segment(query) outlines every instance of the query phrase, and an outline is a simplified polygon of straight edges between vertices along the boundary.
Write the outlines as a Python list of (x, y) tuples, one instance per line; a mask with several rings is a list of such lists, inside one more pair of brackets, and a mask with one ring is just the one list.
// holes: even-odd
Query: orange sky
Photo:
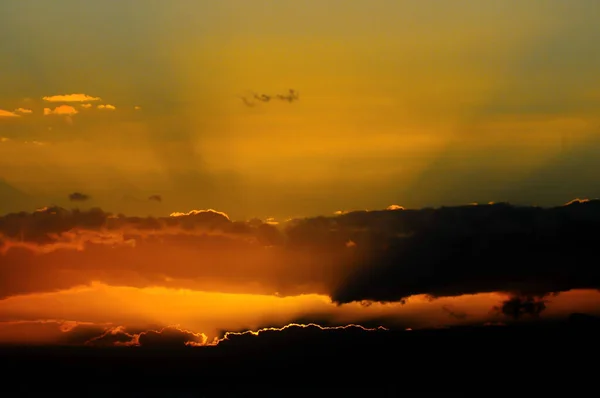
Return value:
[[(599, 3), (595, 0), (461, 1), (403, 0), (304, 1), (224, 0), (217, 2), (126, 0), (119, 2), (68, 0), (25, 0), (0, 3), (0, 234), (0, 342), (43, 343), (88, 340), (109, 329), (123, 327), (132, 333), (173, 325), (214, 338), (223, 330), (243, 330), (311, 320), (333, 324), (362, 323), (415, 327), (487, 321), (492, 309), (508, 297), (501, 292), (428, 301), (414, 296), (406, 304), (334, 305), (330, 299), (364, 254), (388, 250), (384, 239), (399, 238), (384, 218), (340, 232), (320, 218), (291, 237), (281, 232), (300, 218), (388, 208), (420, 208), (506, 201), (526, 205), (559, 206), (574, 198), (599, 198), (600, 98)], [(594, 292), (567, 292), (553, 298), (544, 315), (590, 310), (600, 297)], [(65, 336), (75, 331), (81, 335), (72, 341)]]
[[(0, 6), (0, 46), (5, 54), (0, 87), (0, 212), (30, 210), (50, 204), (67, 205), (64, 192), (83, 191), (92, 197), (86, 205), (131, 215), (159, 215), (200, 208), (219, 208), (237, 219), (326, 215), (338, 210), (377, 209), (396, 203), (411, 207), (506, 201), (525, 204), (558, 205), (576, 197), (599, 197), (592, 171), (599, 168), (597, 163), (600, 90), (598, 50), (594, 44), (600, 33), (593, 17), (599, 10), (595, 0), (547, 0), (487, 2), (461, 0), (459, 4), (427, 0), (356, 0), (352, 2), (233, 0), (196, 4), (187, 0), (103, 2), (29, 0)], [(299, 91), (299, 100), (291, 102), (277, 99), (291, 88)], [(254, 100), (253, 94), (273, 96), (270, 102)], [(162, 194), (163, 202), (145, 200), (151, 194)], [(242, 96), (254, 103), (246, 106)]]
[[(332, 325), (371, 323), (375, 320), (382, 324), (403, 324), (411, 328), (444, 326), (475, 322), (503, 322), (504, 318), (492, 313), (492, 307), (499, 304), (507, 296), (500, 294), (484, 294), (442, 299), (431, 301), (424, 297), (414, 297), (405, 304), (373, 304), (367, 307), (358, 304), (332, 305), (328, 297), (319, 295), (306, 295), (283, 298), (272, 296), (212, 293), (198, 291), (161, 288), (135, 288), (111, 286), (95, 283), (88, 287), (75, 288), (52, 293), (17, 296), (0, 301), (0, 342), (37, 344), (46, 343), (65, 343), (68, 333), (88, 329), (87, 339), (101, 335), (104, 330), (121, 326), (137, 332), (149, 329), (158, 330), (166, 326), (175, 325), (183, 329), (205, 334), (209, 343), (226, 331), (258, 330), (263, 327), (275, 326), (279, 327), (300, 320), (305, 323), (326, 321)], [(597, 305), (600, 299), (600, 293), (593, 291), (572, 291), (552, 298), (545, 316), (563, 315), (575, 311), (600, 314)]]

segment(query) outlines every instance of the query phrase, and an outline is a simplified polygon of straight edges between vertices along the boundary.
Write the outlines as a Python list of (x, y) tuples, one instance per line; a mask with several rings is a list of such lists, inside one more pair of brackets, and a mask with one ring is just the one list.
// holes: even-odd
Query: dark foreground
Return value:
[(335, 333), (311, 332), (250, 336), (215, 347), (185, 348), (146, 348), (4, 347), (1, 351), (4, 390), (14, 395), (31, 396), (41, 393), (58, 393), (62, 396), (196, 396), (200, 397), (249, 396), (297, 396), (306, 395), (397, 396), (405, 392), (458, 392), (481, 395), (493, 395), (500, 391), (513, 394), (536, 394), (543, 391), (565, 394), (598, 391), (596, 378), (599, 349), (600, 323), (597, 318), (580, 315), (563, 322), (541, 322), (499, 327), (491, 326), (422, 331), (346, 332)]

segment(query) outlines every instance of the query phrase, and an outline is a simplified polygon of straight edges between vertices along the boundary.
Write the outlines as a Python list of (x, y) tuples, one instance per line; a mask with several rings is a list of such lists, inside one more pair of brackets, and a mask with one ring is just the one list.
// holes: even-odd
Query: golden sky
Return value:
[[(20, 0), (0, 3), (0, 214), (34, 211), (45, 206), (93, 208), (127, 216), (111, 230), (105, 213), (97, 226), (93, 214), (68, 228), (46, 229), (53, 243), (12, 234), (17, 224), (21, 234), (36, 233), (38, 225), (3, 220), (0, 239), (5, 276), (19, 281), (3, 287), (0, 314), (0, 336), (20, 336), (29, 323), (48, 325), (59, 333), (63, 321), (143, 327), (176, 324), (214, 338), (221, 331), (285, 324), (314, 313), (338, 324), (401, 314), (411, 322), (441, 324), (449, 316), (442, 302), (423, 304), (333, 305), (329, 297), (339, 271), (348, 261), (347, 246), (294, 252), (245, 242), (231, 251), (216, 241), (197, 248), (191, 242), (198, 237), (179, 224), (170, 224), (171, 213), (213, 208), (232, 220), (286, 220), (352, 210), (379, 209), (395, 204), (409, 208), (509, 201), (517, 204), (560, 205), (576, 197), (600, 197), (597, 175), (600, 147), (600, 26), (596, 20), (600, 7), (597, 0), (460, 0), (456, 1), (414, 0), (229, 0), (213, 1), (169, 0)], [(161, 217), (160, 249), (134, 226), (134, 217)], [(481, 319), (503, 298), (487, 293), (468, 305)], [(190, 274), (199, 257), (204, 259), (200, 271)], [(331, 274), (322, 268), (323, 261), (335, 265)], [(113, 251), (93, 245), (116, 245)]]
[[(162, 215), (199, 208), (217, 208), (237, 219), (274, 216), (278, 218), (326, 214), (342, 209), (383, 208), (393, 203), (414, 207), (508, 200), (516, 203), (558, 205), (578, 196), (597, 196), (599, 192), (590, 183), (597, 165), (600, 50), (595, 46), (600, 30), (593, 19), (600, 6), (594, 0), (479, 1), (356, 0), (351, 2), (227, 0), (214, 2), (139, 0), (90, 2), (27, 0), (0, 5), (0, 48), (3, 54), (0, 101), (0, 212), (30, 210), (44, 205), (68, 203), (63, 192), (82, 191), (92, 196), (94, 205), (116, 212)], [(246, 106), (240, 96), (286, 94), (291, 87), (300, 93), (298, 102), (274, 101)], [(162, 194), (163, 205), (144, 200), (150, 194)]]

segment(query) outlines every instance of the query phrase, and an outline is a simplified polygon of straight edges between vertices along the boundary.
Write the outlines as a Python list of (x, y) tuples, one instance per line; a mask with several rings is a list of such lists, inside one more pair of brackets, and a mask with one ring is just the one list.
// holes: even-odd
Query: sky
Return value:
[[(317, 318), (335, 324), (382, 319), (408, 327), (461, 321), (450, 308), (459, 307), (473, 319), (488, 321), (490, 309), (515, 295), (513, 285), (484, 286), (431, 302), (431, 292), (407, 283), (403, 292), (374, 293), (378, 285), (363, 287), (343, 267), (357, 262), (365, 245), (377, 252), (398, 236), (415, 232), (394, 224), (393, 234), (377, 212), (348, 221), (350, 231), (368, 230), (372, 237), (360, 243), (347, 231), (329, 246), (319, 243), (329, 222), (354, 210), (411, 209), (496, 202), (559, 208), (575, 198), (600, 197), (596, 170), (600, 170), (600, 54), (599, 3), (594, 0), (477, 1), (391, 0), (315, 1), (224, 0), (220, 1), (163, 0), (21, 0), (0, 3), (0, 253), (5, 281), (0, 293), (0, 341), (30, 336), (32, 342), (51, 341), (50, 335), (20, 332), (48, 324), (58, 336), (73, 325), (126, 325), (136, 331), (173, 325), (215, 338), (224, 330), (246, 330)], [(562, 292), (559, 301), (572, 294), (589, 304), (596, 296)], [(425, 211), (417, 217), (428, 225), (431, 216)], [(572, 279), (571, 287), (592, 288)], [(421, 224), (414, 231), (426, 236)]]
[[(598, 188), (591, 184), (597, 164), (600, 53), (594, 44), (600, 32), (593, 18), (599, 6), (592, 0), (487, 1), (355, 1), (347, 2), (228, 0), (222, 2), (135, 0), (94, 2), (25, 0), (0, 5), (0, 50), (3, 54), (0, 101), (0, 213), (28, 210), (52, 204), (67, 206), (66, 192), (82, 191), (92, 197), (91, 205), (110, 211), (143, 216), (214, 207), (237, 219), (328, 215), (338, 210), (380, 209), (396, 203), (411, 208), (493, 201), (554, 206), (577, 197), (598, 197)], [(256, 94), (285, 95), (290, 88), (299, 91), (298, 101), (259, 101), (249, 107), (242, 99)], [(44, 97), (79, 94), (78, 101), (45, 101)], [(163, 196), (162, 204), (145, 200), (154, 193)], [(81, 102), (86, 96), (99, 99)]]

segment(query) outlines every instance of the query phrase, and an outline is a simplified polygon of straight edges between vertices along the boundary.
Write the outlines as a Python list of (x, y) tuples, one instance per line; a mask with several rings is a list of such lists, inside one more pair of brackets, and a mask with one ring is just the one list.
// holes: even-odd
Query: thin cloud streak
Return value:
[(61, 94), (59, 95), (46, 96), (42, 98), (44, 101), (51, 102), (83, 102), (98, 101), (102, 98), (92, 96), (85, 94)]

